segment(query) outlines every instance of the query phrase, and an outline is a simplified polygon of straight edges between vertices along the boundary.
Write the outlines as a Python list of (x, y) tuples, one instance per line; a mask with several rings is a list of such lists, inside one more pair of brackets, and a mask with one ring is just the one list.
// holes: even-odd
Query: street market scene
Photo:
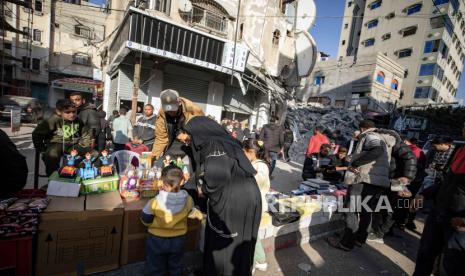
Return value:
[(0, 88), (0, 275), (97, 275), (114, 276), (137, 275), (365, 275), (464, 276), (465, 270), (465, 79), (461, 77), (465, 60), (465, 0), (33, 0), (2, 0), (0, 6)]

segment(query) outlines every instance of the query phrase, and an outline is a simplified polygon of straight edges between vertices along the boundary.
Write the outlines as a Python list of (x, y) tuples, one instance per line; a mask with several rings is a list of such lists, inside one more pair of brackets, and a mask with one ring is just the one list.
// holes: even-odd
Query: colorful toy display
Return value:
[(111, 162), (111, 155), (110, 153), (109, 155), (107, 150), (103, 150), (101, 153), (101, 156), (99, 157), (100, 165), (99, 171), (101, 176), (103, 177), (108, 176), (110, 176), (114, 174), (114, 168), (112, 163)]
[(77, 174), (77, 162), (78, 162), (80, 158), (78, 154), (77, 150), (73, 149), (74, 150), (71, 150), (70, 154), (65, 155), (64, 160), (65, 165), (61, 168), (60, 168), (58, 172), (61, 177), (70, 178), (74, 178)]
[(81, 178), (85, 180), (86, 179), (95, 179), (98, 174), (98, 170), (94, 165), (93, 163), (95, 159), (96, 158), (92, 157), (90, 152), (86, 152), (85, 159), (80, 164), (84, 167), (79, 168), (78, 173)]
[(139, 179), (138, 179), (136, 171), (134, 167), (132, 167), (127, 170), (126, 174), (121, 176), (120, 181), (120, 193), (123, 198), (132, 198), (139, 197), (139, 192), (137, 191)]

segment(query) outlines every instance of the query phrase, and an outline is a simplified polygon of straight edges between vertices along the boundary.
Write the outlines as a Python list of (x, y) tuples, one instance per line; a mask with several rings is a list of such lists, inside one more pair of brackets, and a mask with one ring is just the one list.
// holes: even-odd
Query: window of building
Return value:
[(373, 46), (375, 42), (375, 39), (373, 38), (371, 38), (366, 40), (363, 42), (363, 44), (366, 48), (367, 47)]
[(348, 24), (346, 22), (344, 25), (344, 29), (347, 29), (348, 28)]
[(436, 64), (437, 63), (431, 63), (427, 64), (422, 64), (420, 67), (419, 77), (420, 76), (428, 76), (433, 75), (435, 70)]
[(439, 5), (444, 4), (449, 2), (449, 0), (433, 0), (434, 5)]
[(372, 20), (366, 23), (366, 25), (368, 29), (372, 28), (377, 27), (379, 22), (378, 19), (374, 19), (376, 20)]
[(423, 86), (425, 87), (416, 87), (415, 91), (414, 98), (419, 99), (425, 99), (429, 98), (432, 87), (428, 86)]
[(42, 1), (36, 0), (35, 1), (34, 10), (38, 12), (42, 12), (43, 10), (43, 5)]
[(75, 33), (76, 35), (88, 38), (91, 38), (92, 34), (91, 29), (88, 27), (80, 25), (76, 25), (75, 28)]
[(398, 84), (399, 86), (398, 80), (394, 79), (393, 79), (391, 83), (391, 89), (396, 90), (398, 90)]
[(436, 52), (438, 51), (440, 47), (441, 41), (442, 40), (439, 39), (435, 40), (427, 41), (425, 42), (424, 53), (431, 53)]
[(77, 53), (73, 55), (73, 63), (75, 64), (84, 65), (88, 66), (90, 62), (89, 57), (87, 54), (79, 53)]
[(387, 33), (385, 34), (381, 37), (383, 41), (384, 40), (387, 40), (391, 38), (391, 33)]
[(40, 42), (41, 42), (41, 36), (42, 32), (40, 30), (36, 29), (34, 29), (33, 32), (33, 41)]
[(239, 40), (242, 40), (243, 38), (243, 31), (244, 23), (242, 23), (240, 24), (239, 33)]
[(415, 4), (411, 6), (406, 8), (407, 15), (410, 15), (416, 13), (420, 11), (422, 7), (422, 4), (420, 3), (416, 3), (418, 4)]
[(403, 58), (410, 57), (412, 54), (412, 48), (405, 48), (407, 49), (402, 49), (397, 52), (398, 59), (399, 58)]
[(376, 81), (379, 83), (384, 84), (385, 78), (385, 74), (383, 73), (385, 72), (379, 71), (376, 76)]
[(4, 45), (4, 49), (9, 50), (13, 49), (12, 48), (12, 44), (7, 42), (5, 42)]
[(30, 58), (27, 56), (22, 56), (22, 68), (25, 69), (30, 69)]
[(279, 44), (279, 40), (281, 35), (280, 36), (280, 31), (276, 29), (273, 33), (273, 37), (272, 41), (273, 45), (277, 45)]
[(32, 70), (40, 71), (40, 59), (36, 58), (32, 58)]
[(319, 86), (325, 83), (325, 76), (316, 76), (314, 80), (314, 84), (317, 86)]
[(436, 16), (438, 17), (434, 17), (430, 19), (431, 28), (435, 29), (436, 28), (440, 28), (444, 27), (444, 20), (443, 16)]
[(400, 31), (403, 37), (405, 37), (410, 36), (415, 34), (418, 28), (417, 26), (411, 26), (406, 28), (405, 28)]
[(23, 38), (28, 38), (30, 35), (30, 29), (27, 27), (23, 27), (23, 32), (27, 34), (23, 34)]
[(395, 17), (395, 12), (393, 12), (389, 13), (389, 14), (384, 17), (389, 20)]
[(171, 0), (153, 0), (151, 1), (150, 2), (150, 9), (156, 10), (164, 13), (169, 14)]
[(380, 7), (381, 7), (382, 3), (382, 0), (378, 0), (376, 1), (375, 1), (370, 4), (369, 3), (369, 8), (372, 10), (376, 9)]
[(442, 58), (448, 58), (449, 49), (445, 43), (444, 41), (441, 41), (440, 51), (442, 56)]
[(438, 65), (437, 67), (436, 65), (436, 70), (435, 74), (437, 78), (441, 81), (443, 80), (444, 74), (444, 70)]
[(346, 41), (344, 40), (342, 40), (341, 45), (345, 45)]
[(348, 7), (350, 8), (352, 6), (353, 2), (351, 1), (348, 2)]

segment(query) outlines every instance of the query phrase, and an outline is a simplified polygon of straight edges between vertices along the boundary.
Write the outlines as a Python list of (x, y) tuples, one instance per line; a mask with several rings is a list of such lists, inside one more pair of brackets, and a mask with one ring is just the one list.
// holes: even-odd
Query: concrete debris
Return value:
[(358, 129), (359, 123), (364, 119), (362, 114), (358, 112), (345, 109), (330, 107), (325, 107), (323, 108), (306, 106), (304, 107), (292, 107), (288, 108), (286, 116), (286, 122), (290, 127), (294, 134), (294, 142), (290, 149), (289, 154), (293, 161), (303, 162), (305, 158), (305, 153), (309, 139), (313, 133), (313, 128), (317, 126), (322, 126), (330, 139), (332, 138), (331, 133), (336, 130), (339, 130), (344, 140), (349, 141), (352, 136), (354, 131)]

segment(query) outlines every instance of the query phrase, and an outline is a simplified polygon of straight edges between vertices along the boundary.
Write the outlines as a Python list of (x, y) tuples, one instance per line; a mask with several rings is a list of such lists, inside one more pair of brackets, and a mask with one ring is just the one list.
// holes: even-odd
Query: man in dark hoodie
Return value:
[(141, 141), (134, 141), (145, 145), (150, 149), (152, 148), (154, 143), (155, 137), (155, 130), (156, 116), (154, 113), (154, 107), (150, 104), (146, 104), (144, 107), (144, 115), (138, 119), (136, 123), (133, 128), (133, 137), (138, 137)]
[(84, 156), (85, 153), (91, 151), (91, 136), (88, 128), (77, 116), (76, 106), (69, 99), (62, 99), (57, 101), (55, 114), (43, 121), (36, 127), (32, 133), (32, 139), (35, 149), (41, 152), (44, 152), (42, 158), (46, 167), (46, 173), (49, 177), (53, 172), (59, 168), (61, 159), (64, 153), (74, 149), (78, 151), (79, 155)]
[[(446, 166), (446, 175), (444, 181), (440, 187), (436, 198), (435, 205), (426, 220), (419, 246), (417, 257), (415, 270), (413, 276), (431, 275), (436, 258), (443, 252), (441, 260), (442, 266), (446, 275), (465, 275), (465, 266), (462, 264), (465, 259), (465, 147), (462, 146), (454, 149), (452, 156)], [(465, 139), (465, 122), (462, 130), (462, 134)]]
[(273, 116), (271, 119), (269, 124), (264, 125), (260, 133), (259, 140), (263, 141), (266, 155), (270, 158), (271, 164), (269, 173), (271, 178), (274, 169), (276, 165), (276, 162), (278, 158), (278, 153), (283, 149), (284, 143), (284, 132), (282, 126), (278, 124), (279, 119), (277, 116)]
[(100, 120), (97, 110), (94, 106), (86, 102), (81, 93), (77, 92), (73, 92), (69, 97), (71, 101), (77, 109), (77, 114), (79, 118), (84, 124), (84, 125), (88, 127), (90, 131), (92, 140), (92, 146), (95, 147), (97, 146), (96, 140), (98, 135), (101, 131)]

